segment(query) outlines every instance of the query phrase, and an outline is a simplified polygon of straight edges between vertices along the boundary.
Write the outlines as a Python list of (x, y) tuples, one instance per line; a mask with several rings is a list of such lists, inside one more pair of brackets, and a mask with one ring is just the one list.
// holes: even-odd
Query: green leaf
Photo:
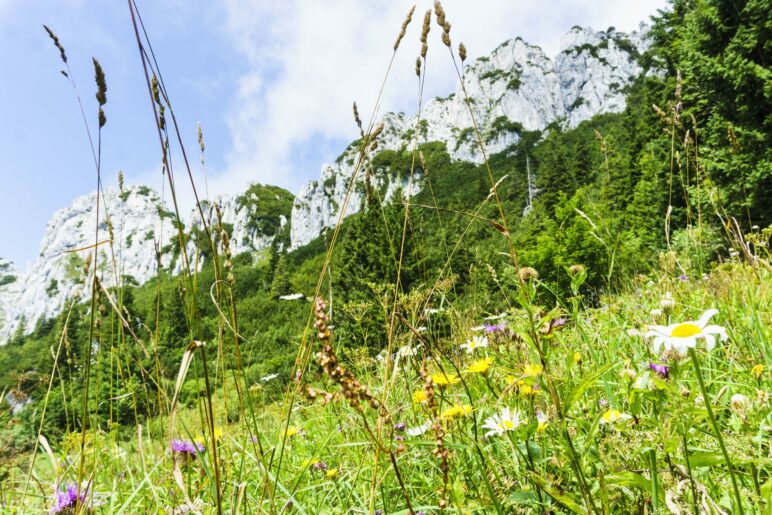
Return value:
[(586, 513), (586, 511), (582, 508), (574, 497), (566, 492), (559, 492), (553, 488), (551, 488), (541, 476), (533, 472), (529, 472), (529, 475), (534, 482), (545, 492), (556, 501), (575, 513), (580, 514)]
[(622, 362), (614, 362), (616, 363), (611, 363), (603, 367), (594, 374), (590, 376), (579, 384), (576, 388), (573, 389), (565, 403), (564, 412), (568, 413), (571, 407), (584, 393), (590, 387), (604, 374), (621, 363)]
[(609, 484), (613, 485), (637, 488), (649, 492), (651, 491), (651, 481), (643, 476), (643, 475), (631, 472), (622, 472), (622, 473), (605, 476), (605, 481)]

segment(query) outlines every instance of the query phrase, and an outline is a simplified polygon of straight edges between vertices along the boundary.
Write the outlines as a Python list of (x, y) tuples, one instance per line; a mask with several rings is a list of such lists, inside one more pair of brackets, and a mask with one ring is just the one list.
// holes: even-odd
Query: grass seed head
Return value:
[(67, 62), (67, 57), (64, 48), (59, 39), (53, 31), (47, 26), (43, 25), (44, 28), (48, 35), (51, 39), (60, 53), (61, 60), (66, 64)]
[(415, 6), (412, 6), (402, 24), (400, 32), (393, 46), (395, 52), (398, 48), (402, 39), (403, 39), (406, 33), (406, 30), (411, 21), (415, 10)]

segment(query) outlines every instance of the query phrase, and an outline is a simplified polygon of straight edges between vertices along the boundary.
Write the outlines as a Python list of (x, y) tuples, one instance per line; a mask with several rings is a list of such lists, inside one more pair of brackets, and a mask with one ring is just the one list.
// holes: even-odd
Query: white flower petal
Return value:
[(721, 341), (727, 340), (728, 336), (725, 328), (717, 325), (709, 325), (702, 330), (702, 333), (706, 335), (718, 335)]
[(647, 338), (655, 336), (668, 336), (671, 334), (673, 326), (667, 326), (653, 325), (649, 326), (649, 330), (645, 336)]
[(686, 354), (689, 348), (695, 348), (697, 345), (697, 341), (695, 337), (687, 337), (683, 338), (673, 338), (669, 339), (669, 342), (675, 350), (682, 354)]
[(704, 334), (705, 343), (706, 345), (706, 349), (708, 352), (712, 351), (715, 346), (715, 336), (711, 334)]
[(694, 323), (701, 329), (705, 328), (708, 323), (712, 317), (718, 313), (718, 309), (709, 309), (703, 313), (699, 320)]

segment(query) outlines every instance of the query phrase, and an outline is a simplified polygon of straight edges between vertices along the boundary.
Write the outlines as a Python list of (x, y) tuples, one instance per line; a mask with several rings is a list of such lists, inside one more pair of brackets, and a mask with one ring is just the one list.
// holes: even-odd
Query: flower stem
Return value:
[(734, 492), (738, 513), (742, 515), (743, 511), (739, 489), (732, 464), (724, 443), (722, 435), (717, 423), (711, 406), (711, 402), (708, 395), (703, 378), (698, 358), (694, 348), (689, 348), (688, 352), (694, 364), (696, 374), (710, 422), (714, 431), (724, 458), (728, 468)]

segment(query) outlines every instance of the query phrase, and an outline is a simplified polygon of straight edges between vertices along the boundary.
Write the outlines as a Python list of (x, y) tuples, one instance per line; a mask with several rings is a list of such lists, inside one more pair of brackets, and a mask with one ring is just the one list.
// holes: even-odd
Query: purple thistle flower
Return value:
[(689, 279), (688, 275), (684, 274), (681, 274), (679, 277), (680, 280), (684, 282), (687, 282)]
[(313, 470), (322, 471), (326, 471), (328, 467), (327, 466), (325, 462), (321, 461), (316, 461), (312, 466)]
[(400, 422), (396, 424), (395, 423), (394, 428), (395, 430), (401, 432), (405, 431), (406, 427), (405, 423), (404, 422)]
[(667, 379), (669, 375), (669, 367), (663, 364), (653, 363), (655, 362), (649, 362), (649, 368), (665, 379)]
[(485, 333), (493, 333), (502, 332), (506, 330), (508, 325), (503, 321), (497, 324), (485, 324), (483, 325)]
[(565, 325), (566, 323), (566, 319), (562, 317), (554, 319), (551, 323), (551, 327), (554, 328), (561, 327)]
[(75, 509), (76, 505), (80, 503), (81, 505), (85, 502), (86, 493), (85, 489), (78, 493), (78, 487), (70, 483), (64, 491), (57, 491), (54, 505), (49, 513), (56, 514), (63, 513), (70, 508)]
[(179, 439), (174, 439), (172, 442), (172, 450), (175, 452), (192, 456), (194, 456), (198, 453), (202, 452), (206, 449), (201, 443), (195, 443)]

